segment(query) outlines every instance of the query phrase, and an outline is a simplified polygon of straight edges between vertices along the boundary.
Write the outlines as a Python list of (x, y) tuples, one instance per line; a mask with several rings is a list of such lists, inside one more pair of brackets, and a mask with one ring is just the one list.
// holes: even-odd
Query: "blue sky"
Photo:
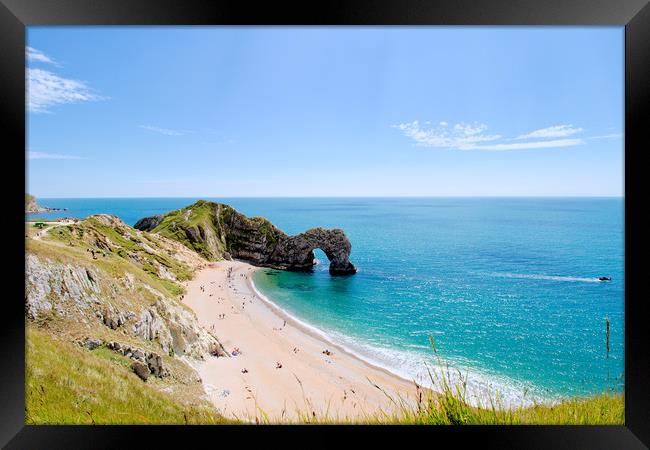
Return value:
[(624, 66), (624, 28), (480, 27), (353, 27), (30, 27), (27, 40), (27, 143), (28, 191), (39, 197), (170, 197), (301, 196), (623, 196)]

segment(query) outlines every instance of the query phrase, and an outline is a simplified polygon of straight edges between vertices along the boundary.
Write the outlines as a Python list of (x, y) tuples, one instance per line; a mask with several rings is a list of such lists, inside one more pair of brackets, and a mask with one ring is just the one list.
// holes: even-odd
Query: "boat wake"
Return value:
[(527, 274), (505, 273), (491, 273), (490, 275), (497, 277), (510, 278), (526, 279), (539, 280), (558, 281), (563, 282), (575, 282), (598, 283), (603, 282), (597, 277), (588, 278), (586, 277), (560, 276), (555, 276), (535, 274)]

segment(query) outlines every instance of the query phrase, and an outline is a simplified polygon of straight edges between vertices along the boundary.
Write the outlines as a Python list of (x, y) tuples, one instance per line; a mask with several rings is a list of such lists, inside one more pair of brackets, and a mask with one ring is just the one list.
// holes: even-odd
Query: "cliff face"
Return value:
[(166, 214), (144, 218), (135, 224), (135, 228), (144, 231), (150, 231), (177, 240), (210, 260), (229, 259), (233, 258), (247, 261), (254, 265), (287, 270), (304, 271), (312, 270), (314, 262), (314, 248), (321, 248), (330, 260), (330, 274), (335, 275), (344, 275), (356, 273), (356, 269), (349, 259), (351, 244), (343, 230), (315, 228), (294, 236), (289, 236), (277, 228), (269, 221), (260, 217), (249, 218), (224, 204), (203, 201), (199, 201), (194, 204), (182, 209)]
[[(208, 264), (204, 258), (174, 240), (136, 230), (111, 215), (96, 215), (77, 222), (60, 225), (47, 225), (36, 232), (27, 227), (25, 267), (25, 312), (28, 343), (31, 349), (27, 361), (27, 398), (40, 400), (29, 402), (28, 416), (38, 418), (52, 401), (74, 418), (82, 392), (93, 392), (106, 403), (102, 405), (103, 420), (116, 420), (103, 412), (127, 407), (126, 420), (159, 420), (159, 411), (136, 411), (139, 405), (151, 405), (140, 401), (144, 395), (165, 405), (165, 411), (177, 409), (182, 412), (198, 406), (213, 411), (194, 364), (200, 361), (227, 355), (217, 336), (200, 325), (194, 313), (179, 300), (185, 290), (180, 282), (189, 279), (194, 271)], [(137, 395), (124, 397), (127, 390), (137, 390)], [(73, 361), (73, 374), (63, 361)], [(85, 405), (81, 411), (91, 410), (93, 406)], [(60, 382), (75, 378), (75, 383)], [(46, 347), (57, 351), (44, 351)]]
[(217, 338), (200, 326), (194, 313), (177, 300), (183, 289), (179, 282), (190, 278), (193, 271), (206, 265), (205, 259), (176, 242), (158, 235), (147, 235), (128, 226), (114, 216), (96, 215), (70, 225), (53, 226), (40, 238), (27, 240), (25, 275), (26, 318), (35, 325), (64, 330), (70, 339), (82, 342), (119, 343), (118, 348), (140, 348), (142, 355), (159, 355), (163, 359), (180, 356), (201, 360), (207, 357), (225, 354)]
[(40, 206), (37, 202), (35, 197), (29, 194), (25, 194), (25, 212), (28, 213), (51, 212), (52, 211), (61, 211), (63, 209), (54, 208), (49, 208)]
[[(64, 263), (51, 258), (28, 255), (26, 259), (26, 317), (32, 321), (51, 320), (53, 315), (63, 321), (74, 321), (81, 325), (79, 339), (87, 338), (102, 342), (118, 341), (125, 342), (150, 341), (141, 343), (140, 347), (156, 349), (166, 355), (186, 355), (193, 358), (202, 359), (209, 354), (218, 353), (219, 345), (216, 339), (199, 326), (193, 314), (163, 293), (125, 273), (121, 279), (113, 279), (108, 273), (91, 265)], [(119, 333), (114, 337), (110, 330), (114, 330)]]
[(25, 212), (39, 212), (44, 210), (40, 207), (36, 201), (36, 199), (33, 195), (26, 194), (25, 197)]

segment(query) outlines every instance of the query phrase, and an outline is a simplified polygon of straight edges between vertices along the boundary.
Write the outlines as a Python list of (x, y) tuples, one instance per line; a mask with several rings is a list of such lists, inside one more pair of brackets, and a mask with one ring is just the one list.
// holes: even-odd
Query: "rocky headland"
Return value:
[(25, 213), (36, 213), (45, 212), (64, 211), (68, 208), (51, 208), (43, 207), (38, 204), (36, 199), (33, 195), (25, 194)]
[(330, 262), (329, 270), (332, 275), (347, 275), (356, 273), (356, 268), (350, 261), (351, 243), (342, 229), (334, 229), (314, 228), (290, 237), (264, 218), (258, 217), (249, 218), (227, 205), (201, 200), (187, 207), (165, 214), (143, 218), (135, 224), (135, 228), (142, 231), (147, 231), (176, 240), (210, 260), (235, 259), (248, 262), (256, 266), (297, 271), (312, 271), (315, 262), (314, 249), (319, 248), (325, 253)]

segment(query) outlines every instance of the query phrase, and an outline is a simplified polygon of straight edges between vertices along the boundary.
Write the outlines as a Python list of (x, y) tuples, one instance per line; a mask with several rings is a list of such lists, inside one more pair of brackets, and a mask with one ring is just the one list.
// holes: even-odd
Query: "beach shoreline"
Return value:
[(201, 377), (207, 396), (220, 413), (227, 417), (251, 421), (285, 422), (307, 417), (344, 421), (362, 421), (367, 418), (398, 413), (400, 401), (411, 403), (415, 401), (416, 389), (415, 383), (402, 378), (385, 368), (374, 365), (329, 339), (326, 335), (289, 314), (258, 291), (251, 277), (259, 268), (241, 261), (219, 261), (197, 272), (193, 279), (185, 283), (186, 292), (182, 302), (195, 312), (200, 323), (217, 336), (228, 352), (235, 356), (208, 359), (204, 362), (193, 364)]
[[(401, 376), (390, 369), (382, 366), (374, 362), (370, 361), (341, 343), (337, 342), (323, 331), (299, 319), (279, 306), (258, 290), (251, 276), (248, 280), (249, 285), (259, 299), (266, 303), (267, 307), (273, 311), (276, 315), (299, 329), (304, 333), (316, 339), (322, 340), (326, 344), (351, 357), (360, 360), (358, 361), (373, 370), (383, 371), (386, 375), (394, 377), (407, 383), (413, 383), (413, 381)], [(255, 271), (261, 270), (257, 267)]]

